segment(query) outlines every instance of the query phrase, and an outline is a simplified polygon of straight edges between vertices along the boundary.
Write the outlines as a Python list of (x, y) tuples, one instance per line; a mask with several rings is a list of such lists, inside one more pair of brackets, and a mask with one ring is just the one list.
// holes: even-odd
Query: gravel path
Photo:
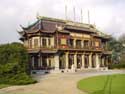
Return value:
[(91, 70), (87, 71), (81, 71), (74, 73), (61, 73), (55, 74), (39, 75), (35, 75), (35, 78), (40, 82), (35, 84), (30, 85), (20, 86), (13, 86), (1, 89), (0, 90), (0, 94), (86, 94), (86, 93), (81, 91), (77, 89), (77, 82), (81, 79), (92, 76), (99, 75), (103, 75), (117, 73), (125, 73), (125, 70), (124, 70), (104, 71)]

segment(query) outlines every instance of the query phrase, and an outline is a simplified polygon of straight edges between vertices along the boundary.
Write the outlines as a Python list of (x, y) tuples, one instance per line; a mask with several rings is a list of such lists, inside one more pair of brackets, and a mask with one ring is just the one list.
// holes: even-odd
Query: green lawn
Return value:
[(112, 75), (98, 76), (92, 77), (81, 80), (78, 82), (77, 87), (81, 90), (88, 92), (90, 94), (125, 94), (125, 74), (114, 74), (116, 75)]
[(0, 89), (3, 88), (10, 86), (11, 85), (4, 84), (0, 84)]

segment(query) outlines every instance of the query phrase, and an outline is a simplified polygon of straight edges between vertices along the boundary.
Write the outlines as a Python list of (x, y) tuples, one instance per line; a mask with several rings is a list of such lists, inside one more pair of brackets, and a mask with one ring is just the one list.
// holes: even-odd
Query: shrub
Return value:
[(11, 78), (10, 77), (9, 84), (23, 85), (36, 83), (36, 80), (30, 79), (32, 78), (25, 73), (20, 73), (22, 74), (18, 74)]
[(10, 43), (12, 44), (8, 44), (0, 45), (0, 83), (7, 84), (14, 84), (12, 85), (17, 84), (15, 85), (19, 84), (17, 85), (22, 84), (20, 85), (24, 84), (28, 84), (35, 83), (36, 81), (32, 79), (30, 75), (28, 73), (28, 54), (25, 48), (24, 46), (23, 48), (23, 45), (19, 43)]
[(116, 63), (118, 64), (113, 64), (109, 65), (109, 69), (121, 69), (125, 68), (125, 63)]

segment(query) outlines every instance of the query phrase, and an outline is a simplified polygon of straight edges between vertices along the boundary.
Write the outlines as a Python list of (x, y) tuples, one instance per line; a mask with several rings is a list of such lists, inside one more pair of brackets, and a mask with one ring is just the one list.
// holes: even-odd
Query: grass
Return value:
[(4, 84), (0, 84), (0, 89), (10, 86), (11, 85)]
[(98, 76), (92, 77), (81, 80), (78, 82), (77, 87), (81, 90), (88, 92), (90, 94), (125, 94), (125, 74), (114, 74), (116, 75), (112, 75)]

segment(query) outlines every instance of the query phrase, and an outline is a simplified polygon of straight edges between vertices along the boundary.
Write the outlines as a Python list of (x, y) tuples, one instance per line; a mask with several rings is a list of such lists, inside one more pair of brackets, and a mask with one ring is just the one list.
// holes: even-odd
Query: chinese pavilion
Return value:
[(103, 33), (98, 30), (94, 25), (75, 22), (66, 20), (44, 17), (39, 16), (36, 22), (31, 25), (27, 27), (22, 27), (23, 30), (19, 32), (21, 36), (20, 40), (23, 41), (25, 47), (27, 48), (30, 59), (30, 60), (29, 64), (32, 70), (51, 71), (62, 72), (60, 71), (66, 72), (74, 70), (83, 69), (98, 69), (107, 67), (110, 62), (111, 64), (111, 51), (108, 51), (107, 46), (107, 42), (109, 41), (110, 37), (110, 36)]

